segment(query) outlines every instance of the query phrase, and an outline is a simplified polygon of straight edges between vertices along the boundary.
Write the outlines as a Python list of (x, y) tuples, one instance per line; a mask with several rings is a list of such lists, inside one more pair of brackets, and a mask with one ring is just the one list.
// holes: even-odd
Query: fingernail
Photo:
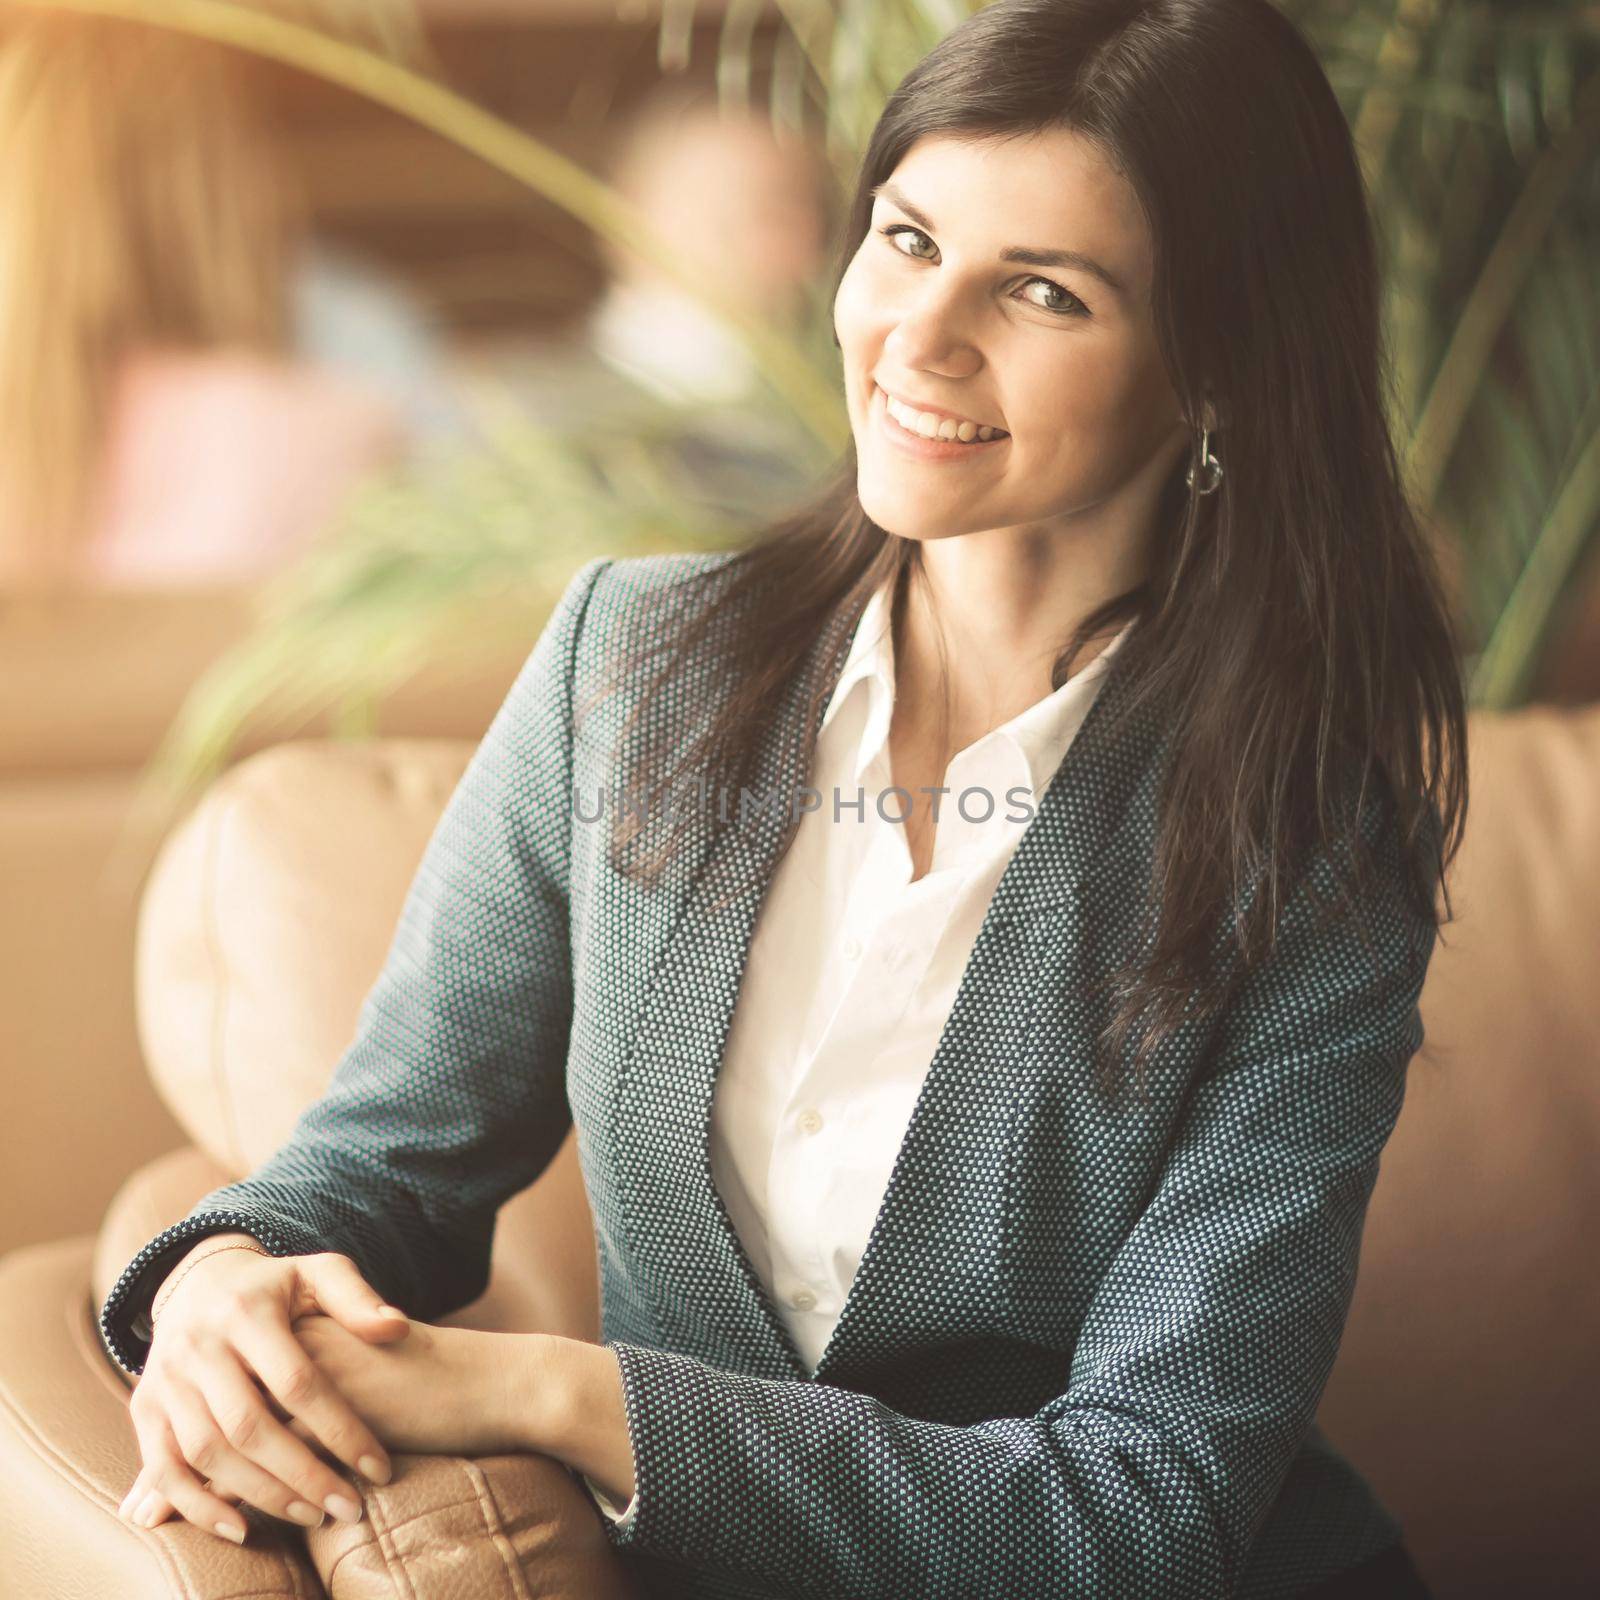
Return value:
[(137, 1484), (127, 1492), (119, 1505), (117, 1513), (120, 1518), (126, 1518), (129, 1509), (130, 1503), (133, 1500)]
[(378, 1314), (385, 1317), (408, 1321), (407, 1314), (402, 1310), (392, 1305), (385, 1304), (378, 1307)]
[(220, 1521), (214, 1525), (217, 1533), (237, 1544), (242, 1545), (245, 1539), (245, 1530), (228, 1522)]
[(302, 1500), (296, 1499), (287, 1506), (288, 1515), (298, 1523), (308, 1527), (320, 1527), (325, 1520), (326, 1513), (320, 1512), (313, 1506)]
[(358, 1461), (358, 1470), (370, 1480), (381, 1485), (390, 1482), (391, 1468), (374, 1455), (362, 1455)]
[(328, 1510), (338, 1519), (351, 1523), (359, 1521), (361, 1517), (360, 1507), (354, 1502), (340, 1495), (330, 1495), (325, 1498), (324, 1503)]
[(142, 1526), (151, 1526), (157, 1497), (154, 1491), (143, 1494), (133, 1515), (133, 1521)]

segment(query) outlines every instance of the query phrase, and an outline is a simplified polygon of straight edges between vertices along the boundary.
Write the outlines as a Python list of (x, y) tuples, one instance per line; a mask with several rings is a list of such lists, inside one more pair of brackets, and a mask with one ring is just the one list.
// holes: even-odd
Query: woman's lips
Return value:
[(949, 461), (968, 456), (977, 457), (1009, 442), (1010, 434), (989, 440), (970, 443), (925, 438), (902, 427), (886, 410), (886, 393), (873, 382), (871, 406), (877, 428), (892, 446), (917, 459), (932, 462)]

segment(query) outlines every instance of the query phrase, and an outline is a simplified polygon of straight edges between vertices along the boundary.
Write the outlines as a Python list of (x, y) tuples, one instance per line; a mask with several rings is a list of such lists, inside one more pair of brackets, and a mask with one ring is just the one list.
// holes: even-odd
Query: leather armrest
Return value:
[(90, 1292), (91, 1237), (83, 1235), (11, 1252), (0, 1261), (0, 1477), (7, 1501), (0, 1519), (0, 1596), (36, 1599), (115, 1595), (118, 1600), (204, 1600), (222, 1596), (302, 1600), (322, 1595), (306, 1553), (302, 1528), (270, 1518), (252, 1517), (248, 1543), (240, 1548), (177, 1518), (148, 1531), (119, 1520), (117, 1507), (137, 1476), (140, 1460), (124, 1380), (100, 1344)]
[(365, 1516), (351, 1525), (330, 1517), (306, 1536), (310, 1557), (331, 1600), (440, 1600), (459, 1595), (526, 1594), (541, 1600), (635, 1600), (639, 1593), (622, 1557), (609, 1544), (596, 1508), (564, 1463), (546, 1455), (522, 1454), (477, 1458), (395, 1454), (389, 1485), (363, 1484)]

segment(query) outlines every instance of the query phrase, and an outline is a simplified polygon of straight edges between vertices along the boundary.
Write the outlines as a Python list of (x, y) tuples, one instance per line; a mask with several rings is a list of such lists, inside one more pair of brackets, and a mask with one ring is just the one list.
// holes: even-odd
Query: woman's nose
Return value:
[(885, 341), (892, 357), (906, 369), (933, 371), (952, 379), (970, 377), (983, 362), (970, 325), (970, 314), (949, 295), (930, 293), (905, 307)]

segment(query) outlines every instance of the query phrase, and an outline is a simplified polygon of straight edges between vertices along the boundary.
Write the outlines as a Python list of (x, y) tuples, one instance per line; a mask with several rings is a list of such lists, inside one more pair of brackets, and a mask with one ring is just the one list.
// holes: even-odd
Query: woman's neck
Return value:
[[(1095, 607), (1138, 582), (1138, 574), (1070, 566), (1058, 558), (1042, 562), (1014, 549), (1008, 552), (985, 534), (989, 550), (959, 549), (969, 537), (925, 543), (911, 569), (904, 572), (894, 603), (895, 723), (914, 743), (936, 738), (942, 712), (947, 712), (947, 753), (954, 754), (1052, 693), (1051, 668), (1073, 627)], [(1110, 627), (1083, 647), (1069, 665), (1069, 676), (1076, 676), (1112, 642), (1118, 629)]]

